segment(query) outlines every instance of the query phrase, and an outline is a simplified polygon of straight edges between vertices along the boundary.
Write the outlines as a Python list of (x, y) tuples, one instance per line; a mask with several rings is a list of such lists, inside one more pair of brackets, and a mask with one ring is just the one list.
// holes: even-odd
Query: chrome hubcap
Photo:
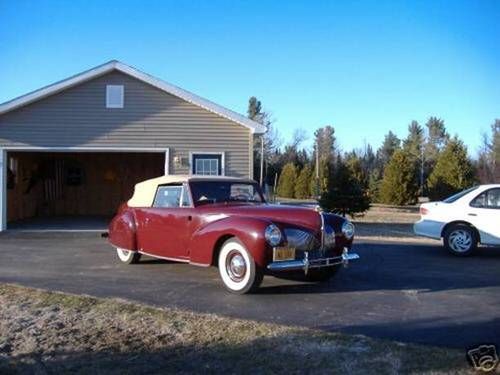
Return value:
[(238, 282), (242, 280), (245, 275), (246, 271), (246, 263), (244, 257), (240, 253), (236, 251), (231, 251), (228, 255), (226, 259), (226, 269), (227, 273), (232, 280)]
[(472, 244), (472, 236), (468, 231), (464, 230), (455, 230), (450, 234), (448, 242), (450, 247), (457, 252), (463, 252), (467, 251), (471, 248)]

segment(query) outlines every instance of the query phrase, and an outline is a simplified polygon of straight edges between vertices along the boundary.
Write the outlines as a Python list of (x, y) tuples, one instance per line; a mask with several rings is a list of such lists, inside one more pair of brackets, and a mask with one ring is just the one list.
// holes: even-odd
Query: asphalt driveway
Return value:
[(483, 343), (494, 343), (500, 346), (500, 249), (481, 249), (479, 256), (463, 259), (450, 256), (438, 246), (406, 243), (357, 242), (357, 250), (362, 259), (343, 270), (327, 284), (312, 284), (266, 277), (259, 294), (239, 296), (229, 294), (223, 289), (216, 270), (143, 258), (140, 264), (130, 266), (119, 264), (111, 247), (95, 233), (79, 234), (12, 233), (0, 235), (0, 281), (48, 289), (106, 297), (119, 297), (155, 305), (176, 307), (237, 317), (304, 326), (402, 341), (465, 348)]

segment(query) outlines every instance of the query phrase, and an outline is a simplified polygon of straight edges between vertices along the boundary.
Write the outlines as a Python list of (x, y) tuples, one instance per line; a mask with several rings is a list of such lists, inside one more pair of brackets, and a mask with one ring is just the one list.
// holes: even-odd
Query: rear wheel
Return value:
[(134, 264), (139, 262), (141, 255), (140, 253), (123, 249), (121, 248), (116, 248), (117, 253), (118, 257), (122, 263), (129, 264)]
[(306, 281), (317, 282), (324, 282), (328, 280), (332, 277), (338, 272), (341, 267), (341, 265), (338, 265), (334, 266), (325, 268), (315, 269), (308, 270), (308, 273), (304, 277)]
[(218, 261), (219, 274), (227, 290), (236, 294), (243, 294), (255, 291), (260, 285), (263, 278), (263, 271), (256, 265), (252, 256), (244, 246), (244, 245), (234, 238), (231, 238), (223, 244), (219, 254)]
[(443, 242), (446, 249), (454, 255), (463, 257), (472, 255), (476, 251), (478, 239), (477, 238), (474, 229), (467, 225), (463, 224), (456, 224), (449, 227), (445, 232), (443, 238)]

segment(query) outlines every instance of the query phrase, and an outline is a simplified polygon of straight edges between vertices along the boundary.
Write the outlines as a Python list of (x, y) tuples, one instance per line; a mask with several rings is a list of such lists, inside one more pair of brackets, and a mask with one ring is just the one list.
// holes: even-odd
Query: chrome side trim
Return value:
[(211, 264), (201, 263), (194, 262), (190, 262), (188, 263), (195, 266), (204, 267), (210, 267)]
[(143, 251), (141, 250), (138, 251), (138, 252), (145, 255), (150, 256), (154, 258), (162, 259), (167, 260), (179, 262), (185, 263), (189, 263), (190, 261), (187, 259), (177, 258), (160, 256), (151, 254)]

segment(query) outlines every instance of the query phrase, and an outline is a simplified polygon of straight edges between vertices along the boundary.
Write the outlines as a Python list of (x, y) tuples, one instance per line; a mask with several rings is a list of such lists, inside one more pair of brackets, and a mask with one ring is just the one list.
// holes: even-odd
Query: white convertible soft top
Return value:
[(220, 176), (200, 176), (178, 175), (165, 175), (138, 183), (135, 186), (134, 193), (131, 199), (129, 199), (127, 203), (129, 207), (151, 207), (153, 203), (158, 186), (169, 184), (181, 184), (190, 181), (230, 181), (255, 182), (252, 180), (243, 178)]

